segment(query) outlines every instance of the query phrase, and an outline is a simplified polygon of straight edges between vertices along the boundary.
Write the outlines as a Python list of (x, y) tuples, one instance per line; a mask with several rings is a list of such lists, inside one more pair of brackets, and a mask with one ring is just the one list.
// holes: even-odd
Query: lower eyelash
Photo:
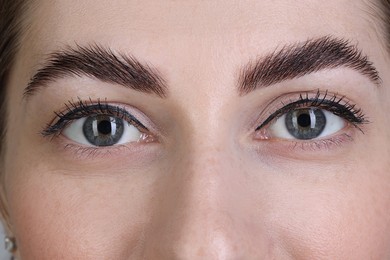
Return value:
[(66, 144), (64, 147), (65, 150), (71, 150), (73, 155), (75, 155), (77, 158), (82, 159), (86, 158), (91, 159), (103, 156), (103, 157), (110, 156), (115, 153), (118, 152), (122, 152), (124, 148), (125, 149), (129, 149), (126, 145), (122, 145), (112, 146), (108, 148), (104, 149), (102, 149), (98, 147), (92, 147), (94, 146), (88, 147), (84, 147), (76, 145), (70, 144)]
[[(337, 150), (337, 148), (342, 148), (349, 143), (352, 143), (354, 140), (354, 132), (348, 132), (332, 136), (325, 139), (314, 139), (309, 141), (289, 140), (284, 140), (282, 143), (277, 140), (271, 140), (268, 142), (263, 143), (263, 145), (257, 145), (256, 148), (257, 152), (262, 155), (271, 155), (274, 159), (276, 155), (281, 156), (283, 158), (288, 158), (301, 160), (304, 158), (309, 158), (313, 161), (313, 158), (319, 158), (322, 160), (324, 159), (324, 155), (335, 155), (340, 153), (335, 153)], [(330, 150), (333, 153), (329, 153)]]
[(314, 97), (309, 97), (310, 92), (305, 92), (304, 95), (300, 94), (297, 100), (294, 101), (290, 99), (287, 105), (283, 102), (282, 103), (283, 107), (277, 110), (273, 113), (261, 124), (257, 127), (255, 131), (259, 131), (264, 127), (284, 114), (289, 112), (295, 109), (302, 108), (314, 107), (324, 109), (346, 120), (350, 123), (356, 127), (361, 131), (363, 130), (358, 126), (361, 124), (369, 123), (361, 109), (357, 108), (355, 104), (352, 104), (348, 101), (344, 101), (345, 96), (340, 97), (336, 94), (329, 95), (328, 90), (323, 93), (318, 89)]
[(346, 133), (343, 134), (338, 136), (335, 136), (325, 139), (312, 140), (309, 142), (300, 141), (302, 142), (294, 141), (293, 140), (294, 144), (291, 147), (295, 150), (299, 148), (303, 151), (314, 151), (319, 150), (330, 149), (333, 147), (337, 147), (341, 145), (347, 141), (353, 141), (353, 140), (352, 136)]

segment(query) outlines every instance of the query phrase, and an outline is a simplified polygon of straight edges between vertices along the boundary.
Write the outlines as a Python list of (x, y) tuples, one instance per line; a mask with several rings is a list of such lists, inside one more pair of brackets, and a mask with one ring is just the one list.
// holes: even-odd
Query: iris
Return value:
[(287, 113), (285, 119), (285, 124), (288, 131), (291, 135), (298, 139), (305, 140), (312, 139), (318, 137), (323, 131), (326, 125), (326, 117), (324, 113), (321, 109), (313, 108), (305, 108), (303, 109), (293, 110)]
[(124, 124), (122, 119), (116, 117), (105, 115), (97, 115), (95, 116), (91, 116), (86, 119), (83, 125), (83, 133), (85, 137), (89, 143), (95, 146), (110, 146), (116, 144), (120, 140), (123, 135), (124, 129)]

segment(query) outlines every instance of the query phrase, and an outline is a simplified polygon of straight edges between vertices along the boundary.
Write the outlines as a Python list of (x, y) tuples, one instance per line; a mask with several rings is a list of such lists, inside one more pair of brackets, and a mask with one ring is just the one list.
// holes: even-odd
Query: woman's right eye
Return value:
[(74, 142), (85, 146), (96, 147), (107, 147), (143, 141), (148, 143), (155, 141), (155, 137), (138, 119), (128, 112), (133, 109), (138, 116), (143, 117), (141, 112), (137, 112), (135, 108), (116, 105), (111, 105), (105, 102), (103, 104), (99, 99), (95, 102), (91, 100), (86, 101), (80, 100), (77, 102), (69, 101), (66, 105), (65, 111), (59, 112), (54, 112), (58, 119), (53, 123), (49, 124), (40, 134), (47, 137), (51, 136), (54, 137), (61, 135)]
[(113, 115), (98, 114), (98, 115), (89, 116), (74, 120), (66, 126), (62, 133), (64, 136), (77, 143), (89, 146), (97, 146), (97, 147), (118, 145), (133, 142), (137, 142), (143, 139), (144, 134), (133, 125), (121, 118)]

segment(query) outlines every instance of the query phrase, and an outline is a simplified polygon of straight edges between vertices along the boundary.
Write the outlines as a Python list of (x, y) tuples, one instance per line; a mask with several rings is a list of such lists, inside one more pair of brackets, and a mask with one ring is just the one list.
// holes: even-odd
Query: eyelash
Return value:
[[(346, 100), (345, 96), (340, 96), (336, 94), (329, 94), (328, 91), (322, 92), (318, 89), (315, 94), (312, 92), (306, 92), (302, 93), (295, 99), (291, 98), (286, 101), (281, 101), (282, 107), (278, 109), (274, 112), (255, 129), (255, 132), (261, 132), (269, 125), (283, 115), (295, 109), (313, 107), (320, 108), (329, 111), (338, 116), (344, 119), (363, 133), (361, 125), (369, 123), (361, 109), (357, 108), (355, 104), (353, 104)], [(68, 101), (65, 111), (55, 113), (58, 119), (53, 123), (48, 124), (46, 128), (40, 132), (45, 137), (54, 137), (60, 135), (67, 125), (73, 121), (84, 117), (88, 117), (102, 114), (115, 116), (124, 120), (133, 125), (144, 133), (149, 133), (148, 127), (146, 127), (123, 107), (108, 104), (106, 100), (103, 103), (99, 98), (96, 103), (91, 99), (84, 101), (79, 98), (78, 101)], [(327, 139), (304, 141), (298, 141), (292, 142), (294, 148), (299, 143), (302, 147), (308, 145), (315, 148), (341, 143), (345, 139), (351, 140), (352, 137), (347, 134), (344, 136), (339, 136)], [(93, 148), (96, 152), (100, 150), (99, 148)]]
[(361, 109), (357, 108), (355, 104), (350, 103), (349, 101), (345, 101), (345, 96), (338, 96), (337, 94), (333, 94), (329, 95), (328, 91), (322, 92), (318, 90), (314, 97), (309, 97), (310, 92), (305, 92), (305, 94), (299, 94), (298, 100), (294, 101), (290, 99), (288, 104), (281, 102), (283, 106), (282, 108), (278, 109), (274, 112), (262, 123), (257, 127), (255, 131), (259, 131), (272, 122), (276, 120), (283, 115), (293, 110), (300, 108), (307, 108), (311, 107), (323, 109), (328, 111), (346, 120), (362, 132), (360, 125), (369, 123)]
[(64, 112), (57, 112), (55, 113), (58, 118), (58, 120), (54, 123), (49, 124), (46, 128), (42, 130), (41, 134), (46, 137), (49, 136), (55, 136), (59, 135), (66, 126), (73, 121), (84, 117), (88, 117), (102, 114), (115, 116), (124, 120), (133, 125), (137, 128), (142, 132), (148, 132), (149, 130), (138, 120), (132, 115), (123, 107), (110, 105), (104, 100), (103, 104), (99, 98), (97, 102), (93, 102), (91, 98), (87, 103), (79, 98), (77, 102), (69, 101), (66, 105), (65, 103), (66, 109)]

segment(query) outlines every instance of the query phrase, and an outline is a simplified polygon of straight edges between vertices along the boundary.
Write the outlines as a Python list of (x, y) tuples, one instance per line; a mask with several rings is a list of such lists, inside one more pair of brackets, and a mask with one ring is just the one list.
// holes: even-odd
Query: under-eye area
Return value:
[(272, 101), (267, 107), (260, 117), (263, 120), (255, 130), (255, 140), (262, 141), (273, 141), (293, 143), (293, 147), (322, 149), (323, 148), (329, 148), (329, 144), (335, 144), (340, 145), (347, 140), (351, 140), (355, 132), (364, 133), (364, 125), (369, 123), (367, 117), (362, 110), (345, 96), (340, 94), (317, 90), (318, 91), (311, 91), (292, 93), (286, 94)]

